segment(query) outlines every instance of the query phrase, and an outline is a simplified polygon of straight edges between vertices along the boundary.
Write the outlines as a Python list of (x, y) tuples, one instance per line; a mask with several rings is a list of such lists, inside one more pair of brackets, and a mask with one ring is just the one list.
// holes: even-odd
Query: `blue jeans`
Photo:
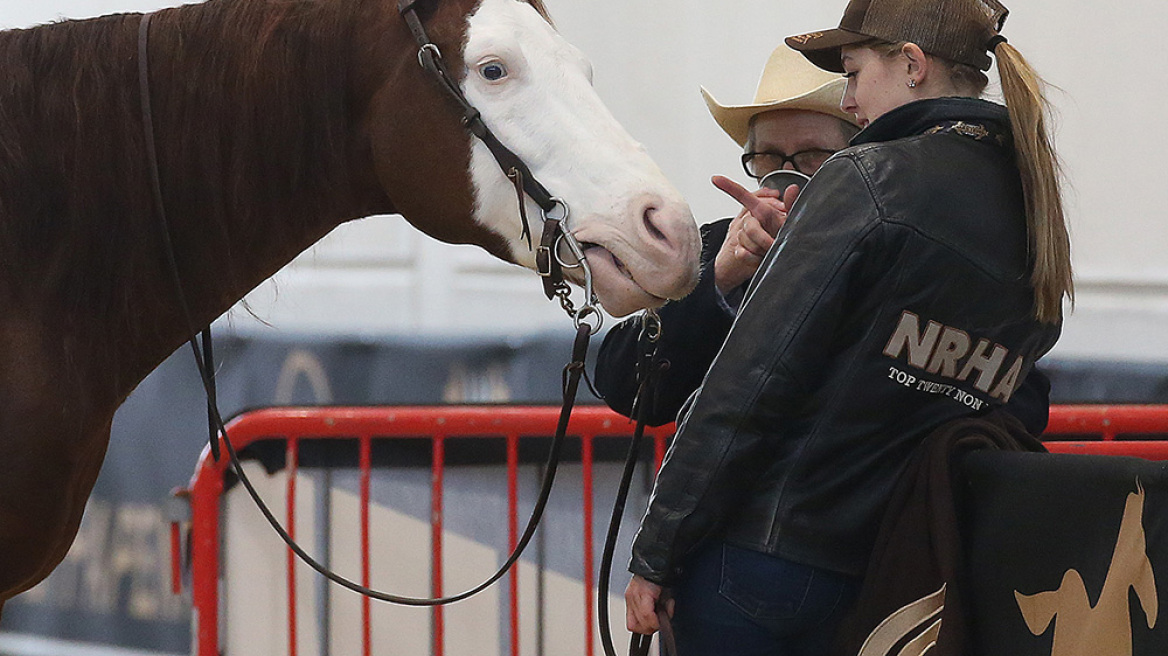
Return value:
[(715, 541), (690, 558), (684, 578), (672, 589), (676, 604), (673, 624), (679, 656), (824, 656), (832, 647), (839, 627), (859, 592), (860, 578), (792, 562), (781, 558)]

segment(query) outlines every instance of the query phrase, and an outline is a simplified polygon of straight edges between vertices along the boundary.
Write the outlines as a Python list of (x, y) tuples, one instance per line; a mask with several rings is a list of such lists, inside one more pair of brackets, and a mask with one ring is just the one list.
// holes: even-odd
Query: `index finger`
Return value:
[(753, 193), (735, 181), (725, 176), (717, 175), (712, 177), (712, 183), (719, 189), (731, 196), (748, 210), (752, 212), (761, 205), (761, 201)]

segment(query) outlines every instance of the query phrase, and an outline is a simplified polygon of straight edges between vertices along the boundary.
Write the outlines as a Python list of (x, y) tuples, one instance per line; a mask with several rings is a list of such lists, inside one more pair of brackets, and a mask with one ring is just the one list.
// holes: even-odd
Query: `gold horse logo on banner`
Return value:
[(1158, 612), (1158, 599), (1154, 573), (1146, 550), (1146, 538), (1142, 522), (1145, 492), (1137, 480), (1137, 492), (1128, 495), (1116, 545), (1102, 591), (1095, 606), (1091, 606), (1084, 582), (1079, 572), (1073, 569), (1066, 571), (1058, 590), (1025, 595), (1015, 590), (1015, 597), (1030, 631), (1037, 636), (1045, 632), (1050, 623), (1056, 620), (1051, 656), (1132, 656), (1132, 621), (1128, 589), (1134, 589), (1149, 629), (1154, 629)]

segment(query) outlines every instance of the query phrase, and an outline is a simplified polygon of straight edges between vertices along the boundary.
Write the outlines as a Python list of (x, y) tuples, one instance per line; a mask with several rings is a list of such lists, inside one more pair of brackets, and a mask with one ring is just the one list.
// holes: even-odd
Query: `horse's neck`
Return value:
[[(287, 3), (233, 0), (166, 10), (152, 18), (149, 53), (151, 94), (165, 208), (187, 302), (197, 325), (208, 323), (297, 254), (344, 220), (394, 210), (379, 189), (355, 124), (362, 99), (349, 90), (348, 19), (345, 0)], [(93, 393), (101, 398), (122, 397), (182, 342), (188, 331), (163, 250), (150, 186), (138, 94), (137, 17), (125, 16), (46, 27), (32, 33), (0, 36), (9, 84), (0, 104), (0, 147), (13, 163), (0, 170), (0, 302), (12, 310), (11, 320), (45, 324), (45, 365), (76, 368), (61, 374), (101, 388)], [(8, 328), (0, 316), (0, 336)]]
[(392, 209), (376, 185), (367, 147), (356, 125), (362, 100), (350, 88), (353, 7), (358, 3), (330, 0), (313, 3), (277, 3), (242, 0), (191, 6), (159, 15), (151, 40), (151, 75), (164, 194), (176, 241), (192, 271), (188, 285), (207, 290), (211, 297), (196, 319), (204, 324), (342, 221)]

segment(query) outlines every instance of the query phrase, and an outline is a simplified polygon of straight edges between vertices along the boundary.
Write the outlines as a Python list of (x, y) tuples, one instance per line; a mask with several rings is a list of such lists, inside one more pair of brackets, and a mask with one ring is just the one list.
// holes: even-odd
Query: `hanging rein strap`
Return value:
[[(655, 311), (647, 310), (643, 315), (639, 344), (644, 347), (636, 362), (637, 389), (631, 413), (636, 422), (634, 433), (626, 458), (611, 516), (598, 573), (597, 612), (602, 648), (606, 656), (617, 656), (609, 620), (608, 601), (612, 564), (617, 540), (632, 479), (639, 456), (645, 429), (646, 406), (650, 403), (656, 382), (669, 366), (665, 362), (657, 360), (656, 355), (662, 328), (660, 319)], [(671, 624), (666, 609), (668, 595), (663, 595), (656, 607), (660, 630), (663, 655), (677, 656)], [(634, 633), (630, 637), (629, 656), (648, 656), (652, 636)]]
[(240, 482), (273, 529), (285, 543), (304, 563), (329, 580), (352, 591), (377, 600), (407, 606), (439, 606), (466, 599), (486, 589), (503, 576), (516, 563), (534, 535), (550, 497), (580, 380), (584, 373), (589, 340), (595, 329), (577, 317), (577, 333), (573, 348), (572, 362), (563, 369), (562, 409), (550, 449), (540, 492), (528, 523), (513, 552), (492, 576), (477, 586), (460, 594), (437, 598), (416, 598), (391, 594), (370, 589), (333, 572), (310, 556), (286, 531), (258, 493), (242, 466), (234, 446), (228, 438), (224, 422), (217, 406), (212, 361), (213, 352), (209, 326), (204, 333), (202, 349), (198, 346), (192, 315), (189, 309), (176, 260), (167, 220), (161, 186), (150, 95), (148, 49), (151, 14), (144, 14), (140, 21), (138, 42), (139, 78), (144, 136), (154, 202), (171, 276), (178, 298), (181, 315), (187, 326), (188, 339), (204, 388), (212, 431), (211, 452), (218, 459), (220, 436)]
[(205, 387), (208, 409), (209, 442), (212, 456), (216, 463), (221, 457), (217, 438), (219, 427), (216, 421), (217, 409), (217, 398), (213, 359), (213, 349), (210, 325), (201, 332), (202, 351), (196, 344), (194, 323), (181, 284), (162, 193), (150, 91), (148, 56), (149, 26), (152, 14), (147, 13), (140, 20), (138, 39), (139, 83), (140, 100), (144, 130), (144, 137), (154, 205), (159, 219), (160, 232), (172, 277), (178, 291), (180, 310), (187, 327), (189, 339)]

